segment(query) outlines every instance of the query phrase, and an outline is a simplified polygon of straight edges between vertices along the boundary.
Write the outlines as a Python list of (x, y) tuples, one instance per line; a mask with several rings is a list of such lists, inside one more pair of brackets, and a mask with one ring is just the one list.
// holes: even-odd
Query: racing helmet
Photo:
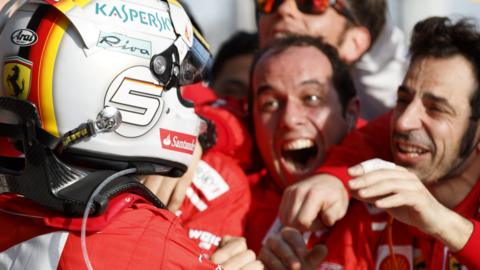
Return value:
[[(136, 164), (154, 164), (153, 168), (142, 172), (181, 176), (191, 161), (197, 139), (204, 123), (194, 112), (193, 104), (181, 98), (179, 86), (199, 81), (210, 65), (211, 57), (207, 43), (193, 26), (182, 6), (175, 0), (144, 0), (140, 1), (118, 0), (31, 0), (19, 7), (6, 23), (0, 36), (0, 54), (2, 81), (0, 95), (30, 102), (37, 108), (42, 130), (59, 140), (56, 150), (60, 159), (88, 167), (115, 170), (123, 169)], [(3, 112), (3, 118), (9, 116)]]

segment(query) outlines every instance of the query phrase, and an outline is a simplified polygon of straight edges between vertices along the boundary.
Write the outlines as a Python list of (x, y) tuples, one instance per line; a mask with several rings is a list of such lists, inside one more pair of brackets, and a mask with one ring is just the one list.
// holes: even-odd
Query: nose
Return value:
[(305, 110), (302, 105), (298, 102), (293, 100), (287, 100), (284, 106), (283, 115), (282, 113), (281, 120), (281, 128), (287, 129), (291, 130), (302, 126), (307, 122), (307, 115)]
[(408, 104), (404, 110), (400, 110), (396, 109), (394, 112), (394, 124), (397, 130), (401, 132), (406, 132), (421, 128), (423, 120), (422, 119), (425, 113), (424, 106), (420, 100), (415, 100)]
[(293, 17), (297, 16), (300, 12), (295, 1), (296, 0), (284, 0), (278, 7), (276, 13), (279, 17)]

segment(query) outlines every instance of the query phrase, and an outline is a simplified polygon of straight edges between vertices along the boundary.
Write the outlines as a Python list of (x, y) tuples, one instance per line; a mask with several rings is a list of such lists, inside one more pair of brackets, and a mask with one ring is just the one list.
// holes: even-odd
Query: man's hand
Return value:
[(262, 248), (260, 252), (259, 259), (263, 262), (267, 269), (276, 269), (303, 270), (316, 269), (326, 255), (327, 253), (325, 246), (316, 246), (309, 250), (307, 249), (301, 233), (294, 228), (284, 227), (280, 233), (268, 238), (265, 245)]
[(142, 182), (148, 188), (167, 206), (168, 210), (175, 213), (181, 206), (185, 198), (187, 189), (191, 183), (191, 180), (186, 177), (182, 178), (173, 178), (162, 176), (155, 175), (151, 175), (144, 178)]
[(365, 174), (362, 166), (355, 166), (349, 169), (349, 173), (354, 177), (348, 184), (352, 191), (352, 195), (357, 199), (371, 203), (377, 207), (386, 210), (396, 219), (402, 222), (415, 227), (424, 232), (436, 237), (447, 245), (454, 252), (460, 250), (468, 240), (473, 230), (473, 226), (470, 222), (444, 206), (435, 198), (416, 175), (404, 168), (399, 166), (392, 168), (376, 170)]
[(284, 191), (279, 211), (279, 216), (283, 224), (296, 228), (302, 231), (313, 231), (325, 226), (331, 226), (345, 215), (348, 207), (349, 199), (348, 194), (344, 186), (340, 180), (332, 175), (322, 174), (310, 177), (289, 187)]
[(226, 270), (233, 270), (237, 269), (248, 270), (259, 270), (264, 269), (263, 265), (258, 259), (257, 261), (255, 253), (247, 248), (246, 242), (245, 238), (241, 237), (224, 236), (218, 248), (214, 253), (211, 258), (214, 263), (222, 266)]

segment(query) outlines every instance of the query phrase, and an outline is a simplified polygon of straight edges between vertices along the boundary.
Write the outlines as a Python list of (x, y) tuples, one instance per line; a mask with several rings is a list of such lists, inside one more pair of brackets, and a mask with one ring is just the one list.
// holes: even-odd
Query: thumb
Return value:
[(309, 269), (316, 269), (326, 256), (328, 252), (327, 247), (323, 245), (317, 245), (315, 246), (314, 246), (306, 257), (306, 265), (307, 263)]

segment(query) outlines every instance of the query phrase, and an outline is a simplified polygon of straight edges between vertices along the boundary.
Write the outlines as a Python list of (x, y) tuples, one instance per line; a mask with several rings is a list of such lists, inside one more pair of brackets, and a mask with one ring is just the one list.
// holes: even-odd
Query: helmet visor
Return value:
[(202, 36), (194, 29), (194, 35), (193, 42), (192, 46), (187, 54), (180, 67), (179, 82), (180, 85), (186, 85), (198, 82), (205, 78), (210, 71), (212, 64), (212, 58), (207, 44), (204, 40)]

